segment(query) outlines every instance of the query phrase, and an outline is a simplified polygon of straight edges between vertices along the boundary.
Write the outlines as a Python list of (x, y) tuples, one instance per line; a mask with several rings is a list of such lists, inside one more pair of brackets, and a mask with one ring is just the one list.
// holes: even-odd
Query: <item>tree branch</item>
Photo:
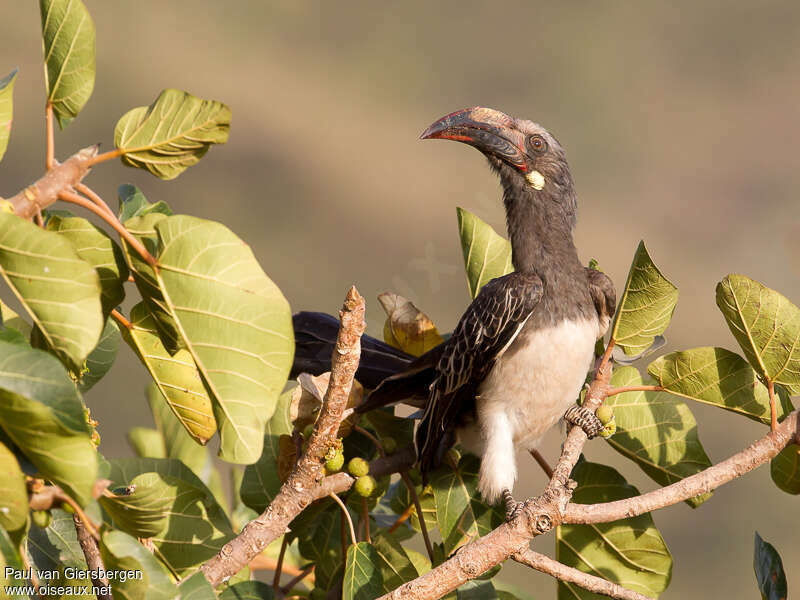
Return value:
[[(88, 530), (79, 516), (75, 513), (73, 520), (77, 535), (77, 539), (86, 559), (87, 564), (89, 571), (104, 572), (105, 570), (104, 565), (101, 558), (98, 543)], [(110, 590), (108, 578), (97, 578), (92, 577), (91, 581), (96, 588), (105, 588)], [(97, 598), (101, 600), (112, 600), (112, 593), (106, 593), (98, 592)]]
[[(337, 433), (347, 403), (360, 356), (360, 340), (365, 328), (364, 314), (365, 310), (364, 300), (353, 286), (349, 291), (340, 314), (341, 323), (333, 356), (330, 380), (317, 421), (306, 450), (272, 502), (261, 515), (246, 525), (238, 536), (223, 546), (220, 552), (202, 565), (201, 569), (208, 581), (215, 587), (221, 584), (244, 567), (273, 540), (284, 533), (289, 523), (312, 501), (324, 481), (322, 466), (327, 449), (335, 443)], [(346, 477), (352, 481), (351, 476), (339, 473)]]
[(712, 490), (756, 468), (774, 457), (790, 443), (798, 439), (798, 411), (794, 411), (774, 430), (745, 449), (723, 461), (698, 473), (667, 486), (635, 497), (617, 501), (590, 505), (570, 504), (567, 508), (563, 519), (563, 523), (582, 524), (608, 522), (639, 515), (680, 502)]
[(528, 549), (512, 556), (515, 561), (528, 566), (536, 570), (549, 575), (561, 581), (574, 584), (588, 591), (620, 600), (652, 600), (652, 598), (628, 589), (600, 577), (594, 576), (565, 565), (547, 556)]
[(7, 200), (12, 206), (15, 214), (25, 219), (29, 219), (58, 200), (59, 193), (70, 190), (88, 174), (91, 165), (90, 161), (97, 155), (98, 145), (93, 145), (77, 152), (62, 164), (55, 164), (52, 169), (48, 170), (43, 177)]

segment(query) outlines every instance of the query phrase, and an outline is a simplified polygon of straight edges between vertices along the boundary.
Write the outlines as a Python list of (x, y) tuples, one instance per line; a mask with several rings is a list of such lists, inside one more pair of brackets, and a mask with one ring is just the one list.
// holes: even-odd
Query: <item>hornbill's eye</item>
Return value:
[(541, 154), (547, 151), (548, 146), (546, 140), (540, 135), (536, 134), (529, 137), (528, 143), (531, 149), (538, 154)]

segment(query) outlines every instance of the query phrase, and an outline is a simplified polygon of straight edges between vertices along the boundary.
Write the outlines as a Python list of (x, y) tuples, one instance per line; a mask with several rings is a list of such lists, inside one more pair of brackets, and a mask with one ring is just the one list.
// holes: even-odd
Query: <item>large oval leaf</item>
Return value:
[(755, 537), (754, 560), (753, 564), (759, 590), (764, 600), (785, 600), (787, 596), (787, 581), (781, 558), (775, 548), (769, 543), (764, 541), (756, 531)]
[(82, 368), (79, 374), (78, 388), (81, 393), (85, 393), (89, 390), (106, 375), (113, 365), (119, 348), (121, 335), (119, 328), (114, 320), (109, 317), (97, 345), (87, 357), (84, 368)]
[(38, 326), (49, 345), (74, 369), (78, 369), (98, 341), (104, 325), (100, 297), (101, 290), (97, 273), (90, 265), (79, 257), (69, 242), (58, 234), (43, 230), (32, 223), (12, 214), (0, 212), (0, 273)]
[[(672, 556), (649, 513), (613, 522), (588, 525), (561, 525), (556, 530), (556, 559), (566, 565), (620, 584), (635, 591), (654, 597), (665, 590), (670, 581), (672, 569)], [(631, 485), (613, 468), (600, 464), (580, 461), (570, 476), (579, 483), (571, 501), (583, 504), (589, 504), (619, 500), (639, 495), (639, 491)], [(593, 599), (601, 597), (571, 584), (559, 582), (558, 600)]]
[(44, 47), (45, 69), (48, 97), (48, 102), (52, 104), (55, 116), (62, 128), (75, 118), (88, 100), (93, 90), (95, 79), (95, 51), (96, 41), (95, 26), (89, 13), (81, 0), (40, 0), (40, 6)]
[(216, 425), (211, 402), (191, 354), (185, 350), (180, 350), (171, 356), (165, 349), (156, 330), (155, 321), (143, 303), (138, 303), (131, 311), (131, 328), (123, 328), (123, 337), (135, 352), (147, 369), (178, 420), (186, 430), (198, 443), (205, 444), (215, 433)]
[(230, 109), (220, 102), (200, 99), (188, 93), (174, 89), (165, 89), (149, 107), (140, 107), (132, 109), (119, 120), (115, 129), (115, 145), (122, 153), (122, 162), (129, 166), (145, 169), (162, 179), (168, 180), (176, 177), (187, 168), (197, 163), (213, 144), (225, 143), (228, 139), (231, 115)]
[[(768, 389), (759, 381), (755, 371), (742, 357), (726, 349), (713, 347), (702, 347), (671, 353), (654, 360), (648, 367), (648, 371), (658, 384), (671, 393), (725, 409), (769, 425), (771, 421)], [(781, 421), (793, 408), (785, 390), (777, 388), (778, 417)]]
[(18, 344), (0, 342), (0, 426), (31, 461), (42, 475), (64, 488), (76, 501), (85, 506), (89, 502), (98, 471), (97, 453), (92, 442), (82, 403), (74, 384), (60, 363), (48, 353)]
[[(665, 486), (710, 467), (711, 463), (698, 437), (696, 420), (685, 402), (664, 392), (632, 391), (608, 397), (605, 403), (614, 409), (614, 416), (617, 428), (616, 433), (606, 441), (619, 453), (634, 461), (649, 476), (660, 485)], [(613, 372), (611, 383), (615, 387), (644, 385), (640, 372), (632, 367), (620, 367)], [(690, 506), (696, 507), (710, 497), (711, 493), (686, 500)]]
[(28, 508), (28, 495), (24, 475), (14, 454), (6, 445), (0, 442), (0, 528), (9, 531), (15, 531), (25, 526), (27, 522)]
[(112, 517), (116, 526), (131, 535), (151, 538), (162, 559), (172, 570), (181, 575), (216, 554), (234, 535), (227, 517), (206, 486), (180, 461), (172, 459), (132, 458), (111, 460), (111, 471), (109, 476), (114, 486), (127, 487), (130, 494), (119, 494), (113, 498), (102, 497), (99, 502)]
[(367, 542), (359, 542), (358, 544), (349, 546), (347, 551), (346, 564), (343, 582), (343, 591), (342, 596), (343, 600), (371, 600), (392, 590), (384, 588), (381, 572), (378, 564), (380, 557), (375, 548)]
[(291, 434), (293, 428), (289, 415), (292, 393), (291, 389), (280, 396), (273, 414), (265, 429), (263, 451), (261, 456), (257, 462), (245, 468), (240, 487), (240, 497), (244, 504), (259, 513), (263, 512), (277, 494), (282, 484), (278, 474), (279, 440), (281, 436)]
[(185, 346), (191, 353), (211, 394), (221, 439), (220, 457), (231, 462), (249, 464), (258, 460), (262, 452), (264, 426), (273, 413), (277, 399), (285, 385), (292, 362), (293, 348), (293, 333), (290, 307), (280, 291), (262, 270), (249, 247), (223, 225), (190, 216), (172, 216), (161, 220), (155, 226), (159, 238), (158, 283)]
[(730, 274), (717, 285), (716, 292), (717, 304), (751, 365), (761, 376), (786, 387), (792, 395), (800, 394), (800, 310), (783, 295), (743, 275)]
[(444, 466), (434, 473), (431, 478), (436, 507), (437, 519), (446, 554), (450, 553), (460, 546), (478, 537), (486, 534), (503, 522), (503, 516), (497, 508), (487, 506), (481, 499), (477, 490), (480, 459), (470, 454), (465, 454), (460, 460), (457, 469)]
[(18, 70), (14, 69), (9, 75), (0, 80), (0, 160), (2, 159), (6, 151), (8, 145), (12, 123), (13, 113), (13, 90), (16, 77)]
[(770, 466), (771, 478), (778, 488), (790, 494), (796, 495), (800, 494), (800, 445), (796, 444), (790, 444), (772, 459)]
[(678, 290), (661, 272), (653, 262), (643, 241), (641, 241), (635, 254), (615, 319), (611, 336), (617, 346), (630, 356), (643, 352), (651, 345), (656, 337), (664, 332), (670, 321), (678, 299)]
[(121, 249), (107, 233), (84, 218), (63, 216), (54, 213), (48, 217), (46, 228), (59, 234), (70, 242), (79, 257), (91, 265), (97, 272), (101, 289), (101, 300), (104, 318), (123, 301), (125, 295), (123, 286), (129, 275), (128, 267)]
[(136, 577), (126, 578), (112, 578), (110, 582), (114, 596), (124, 598), (145, 598), (149, 600), (171, 600), (177, 596), (178, 590), (165, 569), (153, 555), (133, 537), (121, 531), (104, 531), (99, 546), (104, 568), (108, 571), (120, 573), (125, 571), (135, 573)]
[(471, 212), (459, 207), (457, 211), (459, 231), (470, 294), (472, 298), (476, 297), (481, 288), (492, 279), (513, 272), (510, 243), (504, 238), (495, 232), (493, 228)]

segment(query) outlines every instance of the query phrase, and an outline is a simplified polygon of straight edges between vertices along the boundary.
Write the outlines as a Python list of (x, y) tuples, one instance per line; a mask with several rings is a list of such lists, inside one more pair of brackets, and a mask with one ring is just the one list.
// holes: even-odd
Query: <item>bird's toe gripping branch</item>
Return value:
[(502, 495), (506, 510), (506, 520), (509, 521), (513, 520), (520, 512), (524, 507), (524, 503), (515, 501), (509, 489), (508, 488), (502, 490)]
[(589, 439), (594, 438), (603, 431), (604, 426), (600, 419), (596, 416), (594, 412), (584, 406), (572, 405), (566, 412), (564, 416), (565, 421), (570, 424), (579, 426), (586, 434)]

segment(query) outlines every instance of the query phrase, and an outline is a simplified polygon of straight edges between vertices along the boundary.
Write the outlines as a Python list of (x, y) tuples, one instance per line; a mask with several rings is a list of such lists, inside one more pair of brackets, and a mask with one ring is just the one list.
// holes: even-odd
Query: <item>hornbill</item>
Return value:
[[(446, 342), (415, 359), (393, 350), (379, 350), (374, 370), (365, 364), (363, 374), (379, 384), (357, 410), (362, 412), (401, 401), (424, 406), (424, 414), (414, 437), (420, 469), (424, 476), (440, 463), (446, 451), (457, 441), (480, 456), (479, 491), (489, 504), (503, 498), (509, 517), (519, 508), (510, 494), (517, 475), (515, 451), (534, 449), (546, 432), (562, 418), (581, 426), (591, 438), (603, 427), (592, 412), (575, 404), (594, 356), (595, 341), (606, 332), (617, 301), (612, 282), (605, 274), (582, 266), (572, 238), (576, 218), (576, 195), (565, 153), (558, 141), (540, 125), (528, 120), (515, 119), (494, 109), (475, 107), (454, 112), (434, 122), (420, 138), (454, 140), (471, 145), (483, 153), (502, 184), (514, 272), (491, 280), (481, 289)], [(392, 370), (399, 371), (378, 382), (378, 377)], [(304, 353), (302, 341), (297, 352)]]

